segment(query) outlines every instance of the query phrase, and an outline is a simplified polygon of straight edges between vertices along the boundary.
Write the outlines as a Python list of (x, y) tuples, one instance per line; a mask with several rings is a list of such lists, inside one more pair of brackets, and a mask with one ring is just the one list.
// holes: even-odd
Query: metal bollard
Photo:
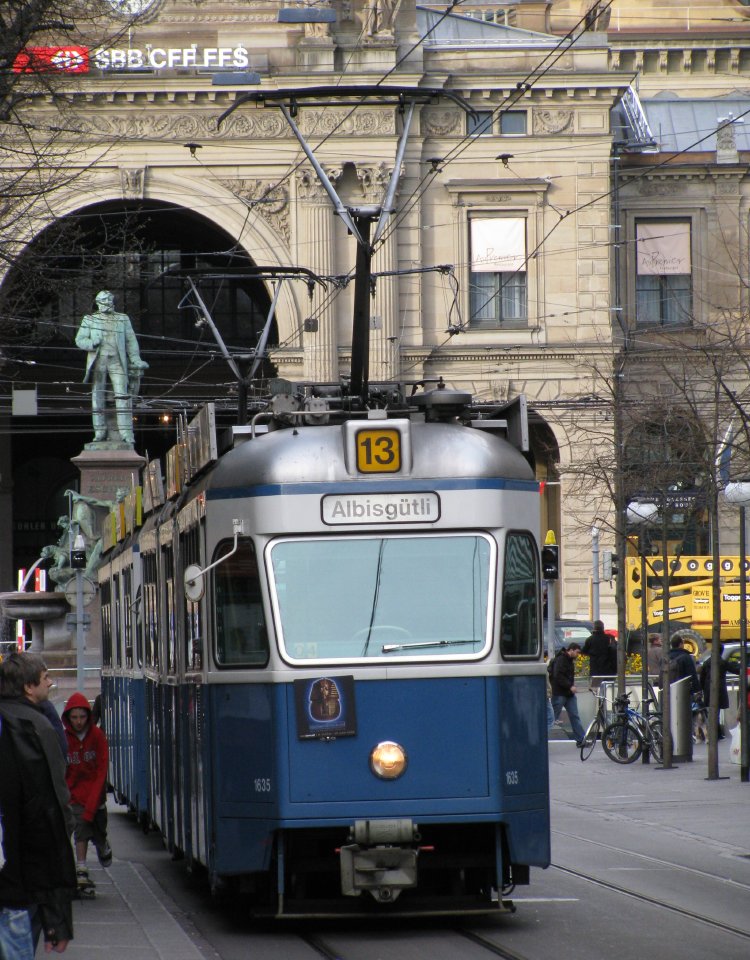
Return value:
[(678, 762), (691, 762), (693, 758), (693, 745), (692, 734), (693, 728), (691, 678), (686, 677), (670, 684), (671, 727), (673, 743), (673, 761)]

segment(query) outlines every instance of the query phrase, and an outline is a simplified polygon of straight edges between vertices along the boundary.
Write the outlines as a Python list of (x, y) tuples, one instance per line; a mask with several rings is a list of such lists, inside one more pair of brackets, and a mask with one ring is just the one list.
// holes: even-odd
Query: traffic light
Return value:
[(544, 580), (555, 580), (559, 579), (559, 546), (555, 545), (543, 545), (541, 554), (542, 576)]
[(611, 581), (617, 577), (619, 573), (619, 559), (616, 553), (606, 549), (602, 554), (602, 578), (607, 581)]

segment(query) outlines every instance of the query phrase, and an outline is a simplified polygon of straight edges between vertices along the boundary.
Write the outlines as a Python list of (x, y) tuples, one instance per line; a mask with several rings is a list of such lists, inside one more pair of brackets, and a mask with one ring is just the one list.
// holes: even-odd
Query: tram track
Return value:
[(455, 932), (474, 943), (483, 947), (495, 956), (508, 960), (530, 960), (527, 957), (497, 943), (473, 931), (469, 931), (459, 928)]
[[(457, 926), (450, 931), (465, 940), (481, 948), (493, 956), (498, 957), (502, 960), (529, 960), (531, 959), (509, 948), (505, 947), (475, 931), (471, 931)], [(355, 960), (333, 946), (324, 938), (316, 934), (301, 934), (300, 939), (318, 955), (326, 960)]]
[(561, 872), (603, 889), (609, 890), (629, 899), (654, 906), (703, 924), (717, 930), (734, 935), (742, 939), (750, 941), (750, 932), (704, 915), (698, 914), (694, 910), (681, 907), (663, 900), (657, 900), (646, 894), (641, 894), (630, 889), (625, 889), (621, 885), (607, 881), (574, 869), (554, 863), (550, 865)]
[[(702, 879), (734, 887), (738, 889), (750, 891), (750, 884), (723, 876), (719, 874), (693, 867), (673, 861), (638, 852), (584, 836), (560, 831), (553, 831), (568, 839), (595, 846), (613, 853), (619, 854), (648, 863), (666, 867), (700, 877)], [(558, 867), (557, 863), (551, 865)]]

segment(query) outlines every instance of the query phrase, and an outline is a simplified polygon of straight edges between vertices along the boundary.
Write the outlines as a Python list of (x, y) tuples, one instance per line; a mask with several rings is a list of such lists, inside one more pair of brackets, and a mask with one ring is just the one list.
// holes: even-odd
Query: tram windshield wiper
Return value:
[(435, 640), (433, 641), (427, 641), (398, 644), (386, 644), (381, 647), (381, 652), (385, 653), (409, 649), (431, 648), (461, 645), (472, 645), (482, 641), (472, 640)]

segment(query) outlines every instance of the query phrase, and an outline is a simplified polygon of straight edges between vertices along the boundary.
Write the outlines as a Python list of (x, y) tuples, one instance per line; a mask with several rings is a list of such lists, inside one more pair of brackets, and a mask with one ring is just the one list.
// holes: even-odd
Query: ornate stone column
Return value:
[[(381, 381), (395, 379), (399, 374), (398, 276), (379, 278), (376, 282), (374, 299), (371, 304), (370, 361), (370, 381)], [(383, 200), (393, 167), (382, 162), (374, 166), (357, 165), (357, 174), (367, 203), (380, 204)], [(373, 273), (381, 273), (397, 269), (396, 234), (391, 217), (377, 247), (372, 266)]]
[[(335, 216), (330, 199), (311, 169), (297, 171), (296, 180), (297, 197), (300, 202), (300, 212), (297, 249), (300, 264), (320, 275), (332, 275), (335, 271), (333, 226)], [(312, 318), (313, 323), (305, 323), (302, 334), (304, 350), (304, 375), (306, 379), (325, 382), (338, 380), (337, 339), (334, 308), (335, 298), (330, 288), (327, 292), (316, 286), (312, 301), (306, 301), (306, 313), (303, 319)], [(333, 184), (341, 175), (341, 170), (325, 170)]]

